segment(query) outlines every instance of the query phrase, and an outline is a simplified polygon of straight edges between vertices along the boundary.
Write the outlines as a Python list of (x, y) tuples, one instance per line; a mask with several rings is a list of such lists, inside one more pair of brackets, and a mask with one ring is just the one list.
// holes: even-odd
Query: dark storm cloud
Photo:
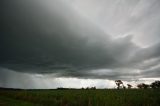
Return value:
[[(135, 66), (135, 64), (142, 64), (142, 62), (148, 59), (159, 57), (159, 44), (150, 47), (145, 49), (138, 47), (132, 42), (132, 36), (128, 36), (120, 38), (113, 39), (97, 26), (87, 19), (83, 17), (73, 9), (64, 1), (55, 0), (51, 1), (49, 0), (45, 1), (37, 0), (2, 0), (1, 2), (2, 6), (0, 7), (1, 11), (1, 20), (0, 45), (0, 66), (16, 71), (28, 73), (57, 73), (58, 76), (64, 76), (92, 78), (108, 78), (113, 79), (120, 78), (126, 76), (131, 76), (135, 75), (133, 69), (140, 69), (140, 66)], [(101, 69), (112, 69), (112, 72), (107, 73), (102, 75), (103, 74), (92, 73), (91, 69), (92, 70), (98, 70)], [(125, 71), (123, 72), (123, 68)], [(124, 69), (127, 68), (128, 70)]]

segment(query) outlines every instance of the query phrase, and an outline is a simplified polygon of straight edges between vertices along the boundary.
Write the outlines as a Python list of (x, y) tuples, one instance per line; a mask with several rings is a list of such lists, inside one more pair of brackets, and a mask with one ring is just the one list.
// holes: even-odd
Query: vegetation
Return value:
[[(142, 89), (146, 89), (151, 88), (156, 89), (160, 89), (160, 81), (154, 81), (156, 82), (152, 82), (150, 85), (148, 84), (143, 83), (137, 84), (137, 88)], [(117, 89), (121, 89), (120, 88), (126, 89), (126, 88), (123, 83), (123, 81), (119, 80), (115, 80), (115, 84), (117, 85)], [(132, 86), (131, 84), (127, 84), (129, 90), (130, 88), (131, 90)]]
[(156, 81), (152, 83), (151, 83), (150, 87), (155, 89), (156, 88), (160, 88), (160, 81)]
[(159, 106), (160, 102), (160, 81), (156, 81), (152, 83), (149, 85), (142, 83), (141, 83), (136, 86), (140, 89), (133, 89), (131, 84), (127, 84), (127, 90), (126, 88), (121, 80), (116, 80), (115, 82), (117, 86), (117, 89), (96, 89), (96, 87), (77, 89), (61, 88), (54, 89), (48, 90), (31, 90), (11, 89), (0, 88), (0, 106)]
[(159, 106), (160, 102), (160, 89), (123, 89), (119, 90), (115, 89), (95, 89), (97, 90), (89, 89), (76, 89), (50, 90), (11, 90), (1, 89), (0, 92), (0, 106)]
[(136, 86), (140, 89), (146, 89), (150, 87), (150, 85), (142, 83), (141, 83)]
[(119, 88), (122, 87), (124, 88), (123, 82), (120, 80), (115, 80), (115, 84), (117, 85), (117, 89), (121, 89)]

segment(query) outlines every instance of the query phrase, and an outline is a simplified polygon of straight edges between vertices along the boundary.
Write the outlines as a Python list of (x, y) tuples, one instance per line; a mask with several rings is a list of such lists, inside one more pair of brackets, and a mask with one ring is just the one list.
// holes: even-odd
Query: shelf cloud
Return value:
[[(158, 29), (160, 25), (159, 21), (160, 17), (159, 8), (160, 10), (160, 3), (158, 0), (148, 1), (144, 0), (118, 1), (102, 0), (103, 2), (96, 0), (91, 1), (91, 0), (84, 1), (84, 0), (67, 1), (63, 0), (16, 0), (12, 1), (8, 0), (2, 0), (1, 2), (2, 6), (0, 7), (1, 11), (1, 19), (0, 44), (0, 79), (10, 81), (5, 78), (1, 77), (9, 74), (3, 70), (11, 70), (16, 73), (20, 73), (32, 75), (38, 74), (50, 77), (58, 78), (65, 77), (63, 78), (69, 77), (89, 79), (110, 79), (108, 80), (122, 79), (128, 81), (132, 78), (159, 78), (160, 74), (160, 39), (159, 35), (160, 33)], [(123, 6), (128, 9), (117, 10)], [(105, 5), (112, 4), (110, 7), (106, 7)], [(93, 6), (96, 11), (94, 13)], [(116, 12), (118, 14), (113, 16)]]

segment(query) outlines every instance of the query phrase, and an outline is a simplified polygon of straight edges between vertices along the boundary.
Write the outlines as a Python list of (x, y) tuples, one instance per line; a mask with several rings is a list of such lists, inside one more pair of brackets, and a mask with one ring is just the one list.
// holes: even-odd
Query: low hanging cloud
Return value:
[[(54, 77), (54, 74), (50, 74), (46, 75), (37, 74), (21, 73), (4, 68), (0, 68), (1, 69), (0, 74), (4, 76), (1, 76), (0, 79), (0, 86), (11, 88), (15, 88), (30, 89), (51, 89), (60, 87), (71, 88), (80, 88), (85, 87), (83, 88), (96, 86), (98, 88), (112, 88), (116, 86), (114, 82), (114, 81), (103, 79), (90, 79), (72, 78), (68, 78), (62, 77), (60, 78)], [(68, 83), (69, 82), (71, 83)]]
[[(136, 43), (132, 41), (134, 35), (130, 35), (122, 37), (115, 38), (108, 34), (103, 30), (95, 23), (82, 15), (67, 2), (62, 0), (48, 0), (44, 1), (40, 0), (16, 0), (12, 1), (8, 0), (2, 0), (1, 2), (2, 6), (0, 7), (1, 11), (2, 20), (0, 36), (0, 67), (9, 69), (17, 72), (35, 74), (56, 74), (56, 77), (67, 77), (101, 79), (123, 79), (128, 80), (132, 77), (136, 76), (136, 78), (147, 77), (159, 77), (160, 74), (158, 64), (159, 66), (159, 60), (152, 61), (153, 59), (160, 58), (160, 44), (156, 43), (151, 46), (144, 48), (139, 47)], [(0, 75), (1, 77), (6, 73)], [(150, 61), (147, 64), (146, 61)]]

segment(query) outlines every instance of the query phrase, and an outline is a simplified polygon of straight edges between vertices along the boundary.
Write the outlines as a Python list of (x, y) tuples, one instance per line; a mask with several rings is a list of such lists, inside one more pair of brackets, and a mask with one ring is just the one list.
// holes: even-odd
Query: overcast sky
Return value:
[(4, 87), (23, 88), (46, 88), (69, 87), (73, 87), (77, 88), (91, 86), (96, 86), (99, 88), (115, 88), (114, 80), (121, 79), (127, 84), (128, 83), (134, 84), (142, 82), (149, 83), (155, 80), (160, 80), (160, 4), (160, 0), (1, 0), (0, 3), (1, 24), (0, 37), (0, 86)]

